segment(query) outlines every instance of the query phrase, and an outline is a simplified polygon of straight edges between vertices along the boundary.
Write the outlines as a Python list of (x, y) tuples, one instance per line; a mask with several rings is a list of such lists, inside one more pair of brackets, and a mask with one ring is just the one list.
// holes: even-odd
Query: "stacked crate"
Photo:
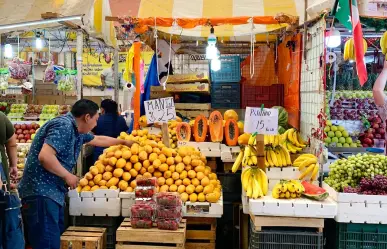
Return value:
[(240, 95), (240, 86), (239, 81), (241, 80), (240, 61), (240, 56), (220, 56), (221, 64), (221, 68), (219, 71), (215, 72), (211, 70), (211, 107), (214, 109), (239, 109), (241, 104)]

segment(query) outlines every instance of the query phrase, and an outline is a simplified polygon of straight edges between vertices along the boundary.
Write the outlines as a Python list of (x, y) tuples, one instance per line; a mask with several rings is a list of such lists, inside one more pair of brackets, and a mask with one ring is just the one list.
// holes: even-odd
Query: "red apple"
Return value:
[(364, 141), (365, 144), (372, 145), (373, 143), (373, 141), (369, 138), (365, 138)]
[(27, 130), (30, 130), (32, 128), (31, 124), (27, 124), (26, 127)]
[(374, 123), (372, 127), (374, 128), (372, 129), (376, 129), (374, 130), (379, 129), (379, 127), (380, 127), (378, 123)]
[(21, 140), (25, 137), (24, 136), (23, 134), (19, 134), (18, 137), (19, 140)]
[(25, 130), (24, 129), (23, 134), (29, 134), (29, 130)]
[(26, 134), (24, 137), (25, 140), (30, 140), (31, 139), (31, 135), (30, 134)]
[(26, 143), (26, 140), (25, 139), (21, 139), (20, 142), (21, 143)]
[(383, 128), (379, 128), (378, 131), (379, 134), (385, 134), (385, 129)]
[(21, 128), (21, 125), (19, 124), (15, 124), (15, 129), (17, 130)]
[(33, 134), (37, 131), (34, 129), (30, 129), (29, 132), (31, 134)]
[(23, 130), (22, 129), (18, 129), (16, 132), (17, 135), (18, 133), (18, 135), (23, 133)]
[(22, 130), (25, 130), (26, 129), (26, 125), (24, 124), (22, 124), (21, 127)]
[(32, 143), (32, 140), (28, 139), (30, 140), (27, 140), (27, 143)]

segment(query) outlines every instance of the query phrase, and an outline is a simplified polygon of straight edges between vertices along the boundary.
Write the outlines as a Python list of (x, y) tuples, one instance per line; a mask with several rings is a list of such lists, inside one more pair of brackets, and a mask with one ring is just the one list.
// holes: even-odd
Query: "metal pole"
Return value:
[(32, 103), (35, 104), (36, 104), (35, 102), (36, 94), (35, 77), (35, 67), (34, 62), (35, 56), (35, 52), (32, 52), (32, 77), (31, 81), (32, 85)]
[(118, 49), (115, 49), (114, 52), (114, 69), (113, 67), (114, 73), (114, 101), (116, 101), (118, 105), (119, 103), (119, 89), (120, 85), (119, 62), (119, 56)]
[(77, 100), (80, 100), (82, 97), (83, 99), (83, 88), (82, 77), (82, 73), (83, 49), (83, 34), (82, 30), (78, 30), (80, 31), (77, 31), (77, 51), (76, 56), (77, 80)]

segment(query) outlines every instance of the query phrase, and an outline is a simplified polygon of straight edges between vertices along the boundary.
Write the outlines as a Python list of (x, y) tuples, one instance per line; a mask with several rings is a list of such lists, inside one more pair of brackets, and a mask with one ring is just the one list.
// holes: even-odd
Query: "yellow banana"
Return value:
[(368, 46), (367, 42), (363, 37), (363, 42), (364, 54), (367, 52)]
[(294, 143), (287, 143), (287, 144), (289, 151), (294, 151), (298, 152), (302, 151), (302, 148), (297, 147), (294, 145), (292, 144)]
[(288, 200), (290, 197), (291, 196), (289, 191), (287, 191), (285, 192), (285, 196)]
[(281, 190), (283, 193), (287, 191), (288, 190), (287, 183), (282, 183)]
[(250, 156), (248, 160), (248, 164), (247, 162), (248, 166), (252, 166), (253, 164), (252, 157)]
[(318, 178), (319, 166), (317, 163), (314, 168), (312, 173), (311, 178), (311, 179), (309, 180), (314, 181)]
[(243, 172), (241, 176), (242, 181), (242, 185), (245, 191), (247, 191), (248, 179), (249, 179), (251, 174), (252, 174), (252, 172), (251, 168), (246, 168)]
[(271, 144), (271, 146), (274, 142), (274, 136), (272, 135), (268, 135), (269, 137), (269, 144)]
[(252, 193), (252, 197), (253, 199), (257, 199), (259, 194), (258, 187), (259, 187), (257, 183), (256, 179), (253, 175), (252, 180), (252, 186), (253, 188)]
[(351, 60), (355, 60), (354, 45), (353, 39), (351, 39), (353, 38), (349, 39), (349, 59)]
[(252, 162), (254, 166), (258, 165), (258, 159), (256, 155), (253, 155), (251, 158)]
[(250, 199), (252, 197), (253, 189), (252, 183), (253, 179), (252, 177), (249, 177), (247, 186), (246, 197), (247, 195)]
[(241, 150), (232, 167), (232, 172), (235, 173), (239, 168), (241, 164), (243, 157), (243, 151)]
[(265, 149), (264, 153), (265, 161), (265, 167), (270, 167), (270, 165), (267, 159), (267, 152)]
[(286, 152), (283, 148), (282, 145), (281, 147), (279, 147), (278, 151), (280, 155), (282, 163), (282, 165), (280, 166), (284, 167), (288, 165), (286, 156)]
[(272, 197), (276, 199), (279, 199), (280, 197), (281, 192), (282, 194), (281, 190), (281, 186), (283, 186), (279, 183), (277, 183), (274, 187), (272, 191)]
[(251, 135), (248, 141), (248, 145), (252, 146), (253, 144), (254, 146), (254, 141), (256, 137), (256, 135)]
[(282, 158), (279, 151), (277, 150), (274, 151), (278, 164), (277, 166), (279, 167), (283, 167), (281, 166), (283, 165)]
[(289, 182), (287, 185), (287, 187), (289, 191), (289, 192), (293, 193), (296, 192), (296, 188), (294, 184), (295, 183)]
[(287, 166), (293, 165), (292, 164), (290, 154), (288, 150), (283, 146), (281, 144), (281, 147), (285, 155), (286, 162)]
[(269, 143), (269, 139), (268, 135), (264, 135), (264, 145), (268, 145)]
[(299, 167), (299, 171), (305, 170), (304, 169), (305, 167), (310, 165), (312, 164), (316, 164), (317, 162), (317, 158), (315, 157), (316, 158), (311, 158), (306, 160), (301, 163)]
[(296, 131), (294, 132), (293, 133), (293, 138), (294, 144), (295, 146), (303, 148), (307, 146), (303, 144), (301, 144), (298, 140), (298, 135), (297, 137), (298, 132)]
[(304, 192), (304, 188), (302, 184), (297, 180), (291, 180), (289, 181), (295, 185), (295, 187), (296, 193), (300, 193)]
[(248, 159), (249, 159), (251, 154), (251, 150), (250, 146), (246, 146), (244, 152), (244, 154), (242, 162), (242, 166), (247, 166), (248, 164)]
[(268, 162), (270, 166), (271, 167), (275, 166), (273, 161), (271, 157), (270, 151), (265, 152), (268, 154), (266, 154), (267, 158), (266, 156)]
[(274, 164), (274, 166), (277, 166), (278, 168), (279, 164), (277, 160), (275, 152), (273, 150), (269, 150), (270, 156)]
[(349, 41), (345, 42), (344, 49), (344, 53), (343, 58), (345, 61), (349, 60), (349, 42), (347, 42)]
[(312, 172), (316, 165), (317, 164), (311, 164), (299, 177), (300, 180), (305, 178), (306, 176)]
[(295, 193), (290, 193), (290, 197), (293, 198), (297, 198), (297, 194)]
[(308, 143), (309, 142), (304, 141), (302, 137), (301, 136), (300, 132), (297, 132), (297, 138), (300, 143), (306, 146)]
[(287, 141), (286, 143), (285, 141), (285, 145), (288, 151), (293, 154), (297, 153), (297, 150), (293, 147), (291, 147), (291, 143)]

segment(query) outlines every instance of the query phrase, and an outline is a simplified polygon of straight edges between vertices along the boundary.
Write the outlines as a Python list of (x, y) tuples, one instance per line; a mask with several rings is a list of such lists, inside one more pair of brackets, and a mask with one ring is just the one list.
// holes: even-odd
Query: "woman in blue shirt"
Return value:
[[(124, 118), (118, 114), (118, 105), (114, 100), (106, 99), (101, 102), (101, 115), (98, 120), (97, 125), (92, 132), (96, 135), (101, 135), (116, 138), (120, 135), (121, 132), (125, 132), (129, 129)], [(99, 156), (102, 154), (105, 148), (101, 147), (95, 147), (94, 152), (94, 161), (97, 161)]]

